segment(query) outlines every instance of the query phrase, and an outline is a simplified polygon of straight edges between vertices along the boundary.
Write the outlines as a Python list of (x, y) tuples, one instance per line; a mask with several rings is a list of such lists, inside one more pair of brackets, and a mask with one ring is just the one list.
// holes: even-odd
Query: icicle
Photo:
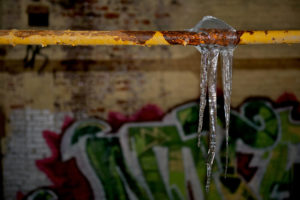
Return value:
[(202, 53), (201, 63), (200, 78), (200, 88), (201, 92), (199, 109), (199, 114), (198, 137), (198, 146), (200, 146), (200, 140), (201, 132), (203, 125), (203, 120), (204, 112), (206, 104), (206, 99), (207, 89), (208, 87), (209, 103), (210, 123), (209, 128), (210, 126), (209, 135), (209, 146), (207, 160), (207, 172), (206, 189), (208, 192), (210, 183), (212, 166), (214, 161), (215, 154), (216, 148), (216, 140), (217, 106), (216, 81), (217, 79), (217, 70), (218, 56), (220, 51), (219, 48), (206, 46), (196, 48)]
[(227, 47), (229, 48), (225, 48), (221, 51), (222, 63), (222, 79), (223, 85), (224, 103), (225, 121), (225, 125), (226, 145), (226, 155), (225, 174), (225, 178), (227, 177), (228, 159), (228, 148), (229, 132), (230, 112), (231, 95), (232, 87), (232, 68), (233, 48)]
[[(210, 120), (209, 125), (209, 146), (207, 162), (207, 174), (211, 174), (212, 165), (214, 160), (216, 148), (216, 137), (217, 115), (217, 94), (216, 90), (217, 74), (217, 65), (218, 61), (219, 49), (217, 48), (213, 48), (209, 49), (209, 55), (210, 65), (208, 69), (208, 80), (209, 110), (209, 116)], [(210, 189), (209, 188), (210, 180), (211, 176), (207, 176), (206, 190)]]
[(203, 119), (206, 103), (207, 84), (207, 69), (209, 65), (209, 51), (205, 48), (199, 46), (195, 47), (200, 51), (202, 55), (201, 57), (200, 76), (200, 97), (199, 108), (199, 112), (198, 131), (197, 129), (198, 135), (198, 142), (197, 144), (199, 148), (200, 146), (200, 141), (201, 133), (203, 125)]
[[(203, 126), (203, 119), (206, 102), (207, 91), (208, 89), (209, 109), (209, 139), (207, 161), (206, 191), (208, 191), (210, 186), (212, 169), (213, 164), (216, 152), (216, 137), (217, 115), (217, 96), (216, 92), (217, 70), (218, 55), (221, 51), (222, 61), (222, 77), (223, 81), (224, 103), (225, 117), (226, 151), (225, 178), (227, 174), (228, 160), (228, 142), (229, 132), (230, 110), (230, 106), (232, 71), (232, 61), (234, 46), (222, 47), (220, 46), (203, 44), (196, 47), (202, 55), (201, 59), (200, 78), (200, 99), (199, 108), (198, 137), (198, 141), (197, 143), (200, 147), (200, 141), (201, 133)], [(206, 16), (193, 28), (189, 31), (200, 32), (206, 33), (200, 29), (222, 29), (234, 31), (236, 30), (224, 22), (214, 17), (210, 16)]]

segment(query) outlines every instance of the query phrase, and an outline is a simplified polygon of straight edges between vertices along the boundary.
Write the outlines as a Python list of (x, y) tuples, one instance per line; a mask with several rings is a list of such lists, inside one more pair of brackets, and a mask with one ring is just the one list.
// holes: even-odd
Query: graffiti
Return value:
[[(225, 155), (224, 121), (222, 113), (222, 107), (220, 105), (217, 132), (218, 143), (216, 161), (213, 167), (213, 174), (210, 192), (205, 194), (205, 181), (206, 169), (205, 164), (208, 141), (203, 136), (200, 149), (196, 147), (197, 141), (198, 104), (194, 102), (185, 104), (174, 109), (161, 118), (161, 112), (157, 111), (157, 107), (153, 106), (153, 111), (146, 109), (144, 115), (151, 116), (147, 121), (130, 118), (120, 123), (116, 123), (119, 128), (103, 120), (97, 119), (86, 119), (74, 121), (68, 118), (62, 130), (63, 134), (59, 135), (45, 130), (43, 135), (52, 151), (52, 157), (36, 161), (37, 167), (47, 175), (54, 184), (35, 194), (57, 196), (63, 199), (203, 199), (291, 199), (296, 198), (295, 184), (299, 182), (294, 175), (299, 174), (300, 168), (300, 122), (294, 120), (291, 113), (300, 107), (278, 107), (282, 102), (275, 103), (266, 99), (248, 99), (239, 108), (231, 111), (231, 118), (228, 173), (226, 179), (224, 175)], [(208, 129), (206, 120), (204, 129), (207, 134)], [(143, 119), (143, 114), (139, 110), (139, 116)]]
[(43, 188), (39, 189), (35, 191), (28, 195), (27, 199), (30, 200), (57, 200), (58, 198), (56, 194), (52, 191), (48, 189), (44, 189)]

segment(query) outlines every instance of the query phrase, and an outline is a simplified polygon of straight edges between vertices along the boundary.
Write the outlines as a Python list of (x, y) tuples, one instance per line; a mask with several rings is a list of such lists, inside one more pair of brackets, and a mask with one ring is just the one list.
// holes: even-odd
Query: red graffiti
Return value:
[(164, 114), (164, 112), (157, 106), (152, 104), (148, 104), (143, 107), (135, 113), (133, 115), (129, 116), (124, 115), (118, 112), (109, 112), (108, 117), (108, 122), (111, 126), (113, 131), (115, 131), (119, 129), (124, 123), (131, 122), (138, 122), (155, 121), (159, 121), (163, 118)]
[(58, 134), (50, 131), (44, 131), (43, 135), (52, 153), (51, 157), (36, 161), (37, 167), (46, 174), (53, 184), (50, 188), (56, 192), (60, 198), (65, 199), (73, 199), (80, 200), (93, 199), (93, 194), (89, 183), (85, 177), (78, 168), (78, 167), (74, 158), (67, 161), (62, 161), (60, 150), (60, 145), (63, 133), (66, 129), (68, 127), (72, 124), (73, 120), (70, 118), (66, 117), (64, 124), (62, 128), (62, 133)]

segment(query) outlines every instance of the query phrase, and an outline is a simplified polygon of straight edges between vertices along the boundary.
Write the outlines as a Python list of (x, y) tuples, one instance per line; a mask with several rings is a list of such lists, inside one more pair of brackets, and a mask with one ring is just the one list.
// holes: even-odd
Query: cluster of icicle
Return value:
[[(216, 90), (217, 80), (217, 71), (218, 57), (221, 53), (222, 67), (222, 76), (224, 100), (225, 122), (226, 146), (226, 156), (225, 177), (227, 173), (228, 157), (228, 144), (230, 113), (230, 107), (232, 84), (232, 61), (233, 53), (235, 46), (223, 46), (204, 44), (202, 45), (196, 46), (197, 50), (201, 53), (200, 85), (200, 98), (199, 113), (198, 136), (198, 145), (200, 148), (200, 141), (201, 133), (203, 125), (203, 120), (204, 112), (206, 104), (207, 94), (208, 92), (209, 116), (209, 139), (207, 159), (207, 168), (206, 187), (206, 191), (210, 190), (209, 189), (211, 177), (212, 167), (214, 161), (216, 150), (216, 137), (217, 115), (217, 94)], [(189, 31), (197, 32), (201, 32), (201, 29), (224, 29), (232, 31), (236, 30), (224, 22), (214, 17), (210, 16), (206, 16), (193, 28)]]

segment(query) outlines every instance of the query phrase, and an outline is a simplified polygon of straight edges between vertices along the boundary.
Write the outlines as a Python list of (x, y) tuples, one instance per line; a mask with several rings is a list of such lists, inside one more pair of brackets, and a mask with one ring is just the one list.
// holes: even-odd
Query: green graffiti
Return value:
[(72, 145), (78, 142), (79, 139), (84, 136), (89, 135), (95, 135), (95, 134), (100, 132), (104, 129), (103, 124), (89, 123), (82, 123), (78, 128), (77, 126), (72, 137), (71, 142)]
[(240, 138), (247, 144), (255, 148), (263, 148), (268, 147), (274, 144), (278, 136), (279, 120), (276, 115), (277, 115), (270, 105), (266, 102), (262, 101), (255, 101), (253, 102), (249, 102), (243, 105), (241, 109), (242, 114), (232, 114), (231, 116), (230, 133), (234, 133), (233, 138)]
[[(300, 125), (291, 121), (289, 110), (275, 110), (269, 101), (253, 100), (245, 103), (240, 107), (240, 111), (233, 110), (231, 114), (230, 135), (230, 159), (227, 180), (223, 173), (225, 158), (224, 139), (219, 141), (220, 146), (213, 170), (214, 174), (209, 194), (205, 190), (207, 139), (204, 134), (201, 141), (201, 148), (196, 148), (196, 134), (198, 122), (198, 104), (192, 103), (179, 107), (169, 113), (168, 120), (160, 122), (138, 123), (131, 123), (126, 125), (117, 133), (113, 137), (109, 134), (99, 136), (95, 135), (101, 130), (92, 120), (91, 125), (87, 122), (77, 127), (71, 137), (72, 144), (76, 143), (83, 136), (88, 136), (85, 142), (85, 150), (89, 163), (102, 186), (106, 199), (129, 199), (133, 196), (138, 199), (197, 199), (201, 195), (206, 199), (275, 199), (284, 191), (288, 191), (283, 195), (290, 195), (289, 190), (283, 187), (292, 183), (293, 179), (292, 173), (295, 169), (287, 168), (289, 149), (288, 144), (300, 144)], [(238, 151), (238, 141), (242, 141), (240, 148), (248, 149), (246, 153)], [(137, 159), (138, 168), (133, 168), (130, 162), (134, 162), (130, 159)], [(121, 146), (120, 134), (126, 134), (127, 142), (123, 141)], [(218, 121), (221, 130), (224, 125), (224, 120), (221, 116)], [(256, 185), (251, 183), (252, 179), (259, 180)], [(203, 131), (208, 131), (207, 120)], [(255, 173), (261, 169), (267, 169), (262, 173)], [(135, 170), (140, 171), (139, 175), (134, 174)], [(96, 179), (87, 177), (90, 182)], [(77, 159), (81, 159), (78, 155), (74, 155)], [(224, 134), (220, 132), (216, 134)]]
[(26, 200), (56, 200), (58, 199), (55, 193), (49, 189), (39, 189), (35, 191), (27, 197), (26, 196)]
[(121, 177), (121, 172), (124, 177), (128, 185), (135, 194), (143, 199), (148, 199), (148, 198), (144, 191), (137, 183), (128, 172), (124, 163), (121, 152), (120, 145), (117, 138), (98, 138), (94, 137), (88, 139), (86, 145), (86, 151), (88, 155), (90, 162), (94, 169), (97, 175), (102, 182), (105, 192), (107, 199), (128, 199), (128, 195), (126, 191), (125, 185)]

